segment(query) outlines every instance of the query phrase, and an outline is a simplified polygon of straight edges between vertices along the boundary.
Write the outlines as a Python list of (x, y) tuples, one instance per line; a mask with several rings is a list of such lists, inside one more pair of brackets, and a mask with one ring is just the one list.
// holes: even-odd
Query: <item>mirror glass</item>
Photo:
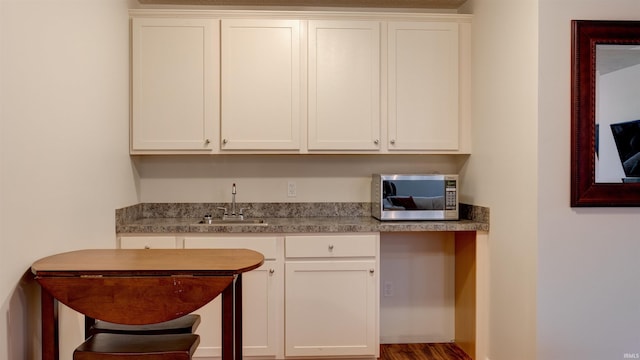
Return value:
[(595, 183), (640, 183), (640, 45), (596, 44), (595, 108)]

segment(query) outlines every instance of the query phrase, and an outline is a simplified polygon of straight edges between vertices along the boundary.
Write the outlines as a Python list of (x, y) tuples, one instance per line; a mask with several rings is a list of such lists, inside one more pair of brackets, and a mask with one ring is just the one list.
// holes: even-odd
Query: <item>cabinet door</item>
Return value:
[(308, 32), (309, 75), (308, 132), (308, 150), (378, 150), (380, 138), (380, 23), (375, 21), (309, 21)]
[(377, 335), (377, 275), (375, 269), (375, 261), (287, 261), (285, 265), (285, 301), (287, 305), (285, 311), (285, 356), (342, 356), (375, 355), (378, 346)]
[(300, 146), (300, 56), (299, 20), (222, 20), (221, 66), (222, 70), (221, 128), (222, 150), (297, 150)]
[(150, 150), (158, 151), (185, 150), (209, 152), (214, 148), (214, 133), (218, 122), (219, 94), (217, 87), (219, 80), (219, 29), (217, 20), (199, 19), (133, 18), (132, 26), (132, 152)]
[(388, 30), (388, 150), (458, 150), (458, 105), (458, 95), (459, 82), (458, 75), (458, 24), (445, 22), (389, 22)]
[[(278, 340), (282, 336), (277, 333), (278, 319), (282, 317), (282, 311), (277, 307), (282, 305), (282, 286), (284, 275), (282, 261), (273, 260), (276, 256), (276, 237), (239, 237), (188, 237), (184, 239), (186, 248), (246, 248), (258, 251), (264, 254), (266, 260), (262, 266), (242, 275), (243, 303), (243, 355), (248, 356), (276, 356)], [(201, 323), (198, 329), (201, 341), (194, 357), (221, 357), (221, 301), (219, 297), (195, 312), (201, 316)]]
[[(282, 279), (282, 271), (276, 270), (276, 261), (266, 261), (262, 266), (242, 275), (243, 289), (243, 356), (276, 356), (278, 336), (275, 327), (275, 313), (274, 308), (276, 304), (274, 288), (274, 283)], [(201, 316), (201, 323), (197, 331), (201, 338), (195, 357), (221, 357), (221, 301), (219, 297), (203, 307), (193, 312)]]

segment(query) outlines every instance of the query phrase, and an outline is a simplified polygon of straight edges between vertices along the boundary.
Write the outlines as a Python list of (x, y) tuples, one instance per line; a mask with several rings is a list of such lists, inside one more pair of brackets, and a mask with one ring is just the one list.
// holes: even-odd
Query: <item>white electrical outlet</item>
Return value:
[(297, 195), (296, 183), (293, 181), (288, 181), (287, 186), (287, 196), (290, 197), (296, 197)]
[(394, 290), (393, 283), (390, 281), (384, 281), (383, 286), (383, 296), (386, 297), (390, 297), (394, 296)]

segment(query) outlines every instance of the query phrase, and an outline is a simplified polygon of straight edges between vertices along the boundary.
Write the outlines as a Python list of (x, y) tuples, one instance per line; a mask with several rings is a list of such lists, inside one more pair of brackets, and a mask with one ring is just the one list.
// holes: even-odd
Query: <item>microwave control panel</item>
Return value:
[(455, 210), (458, 202), (456, 180), (445, 180), (445, 210)]

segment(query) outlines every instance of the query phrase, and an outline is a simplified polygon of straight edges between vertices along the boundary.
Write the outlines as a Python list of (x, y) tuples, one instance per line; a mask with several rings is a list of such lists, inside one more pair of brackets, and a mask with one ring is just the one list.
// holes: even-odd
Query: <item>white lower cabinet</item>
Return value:
[[(279, 341), (282, 337), (282, 316), (283, 311), (282, 290), (284, 277), (282, 259), (278, 254), (278, 236), (240, 236), (226, 235), (224, 236), (197, 236), (184, 238), (184, 246), (189, 249), (218, 248), (244, 248), (261, 252), (265, 258), (264, 264), (260, 267), (242, 275), (243, 321), (243, 356), (268, 357), (276, 357), (279, 349)], [(219, 297), (194, 313), (201, 314), (201, 323), (197, 331), (201, 337), (199, 346), (193, 358), (216, 358), (221, 356), (221, 302)]]
[(285, 240), (285, 356), (379, 356), (378, 294), (379, 234), (311, 235), (287, 236)]
[[(193, 249), (216, 248), (242, 248), (256, 250), (265, 256), (264, 265), (242, 275), (243, 323), (243, 356), (258, 359), (271, 359), (329, 357), (351, 357), (370, 358), (379, 357), (379, 233), (342, 234), (256, 235), (252, 234), (194, 235), (186, 237), (141, 235), (118, 237), (119, 248), (183, 248)], [(197, 330), (200, 337), (200, 344), (195, 354), (194, 359), (216, 359), (221, 357), (221, 319), (220, 296), (210, 303), (194, 312), (201, 315), (201, 323)]]

